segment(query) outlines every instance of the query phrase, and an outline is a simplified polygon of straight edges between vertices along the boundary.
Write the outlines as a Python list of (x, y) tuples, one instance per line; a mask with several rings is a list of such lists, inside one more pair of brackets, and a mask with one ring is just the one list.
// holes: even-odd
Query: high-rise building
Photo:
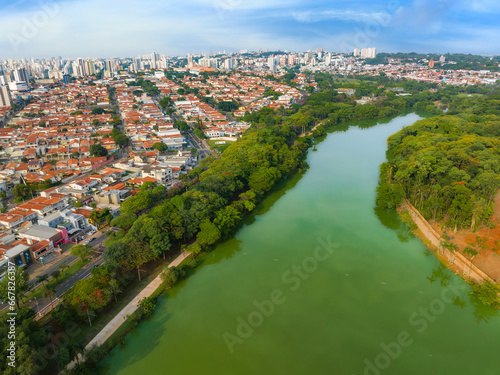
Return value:
[(354, 57), (358, 57), (361, 56), (361, 52), (359, 48), (355, 48), (354, 51)]
[(12, 102), (9, 88), (5, 85), (0, 85), (0, 107), (8, 107), (12, 106)]
[(367, 59), (372, 58), (370, 59), (376, 58), (376, 48), (362, 48), (361, 51), (360, 55), (362, 59)]
[(276, 70), (276, 60), (273, 56), (269, 56), (268, 59), (268, 65), (269, 69), (271, 72), (275, 72)]
[(20, 68), (13, 71), (14, 81), (17, 82), (25, 82), (29, 87), (29, 80), (30, 76), (26, 68)]
[(96, 73), (96, 69), (94, 61), (90, 60), (86, 60), (85, 63), (85, 67), (86, 75), (95, 75)]
[(233, 70), (234, 68), (234, 60), (232, 59), (226, 59), (224, 62), (224, 69), (229, 70)]
[(68, 74), (64, 74), (63, 77), (63, 83), (66, 84), (70, 84), (71, 82), (71, 76)]
[(112, 60), (105, 60), (105, 71), (111, 74), (112, 73), (116, 73), (117, 71), (115, 62)]
[(442, 64), (446, 62), (446, 57), (443, 55), (442, 55), (439, 60), (440, 63)]
[(326, 53), (325, 58), (325, 63), (326, 65), (330, 65), (331, 63), (331, 59), (332, 61), (331, 56), (332, 58), (331, 53), (327, 52), (329, 53)]

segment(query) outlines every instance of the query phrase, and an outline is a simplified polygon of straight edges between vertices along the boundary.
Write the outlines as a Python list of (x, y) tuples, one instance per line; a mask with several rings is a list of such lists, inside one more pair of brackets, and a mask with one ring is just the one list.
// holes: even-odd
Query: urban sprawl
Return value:
[[(319, 49), (302, 53), (260, 50), (255, 52), (223, 53), (171, 57), (156, 53), (132, 58), (69, 58), (0, 60), (0, 277), (5, 273), (9, 261), (23, 268), (35, 263), (45, 267), (59, 256), (63, 244), (81, 242), (100, 229), (103, 221), (99, 212), (114, 217), (120, 215), (120, 205), (127, 199), (136, 194), (144, 183), (161, 184), (172, 189), (205, 157), (218, 154), (223, 147), (237, 140), (252, 125), (244, 120), (245, 114), (265, 108), (287, 108), (301, 102), (303, 95), (315, 91), (317, 84), (308, 72), (328, 72), (340, 77), (368, 75), (460, 86), (497, 83), (500, 73), (489, 70), (445, 69), (455, 63), (442, 56), (436, 60), (419, 58), (412, 61), (390, 58), (386, 64), (374, 64), (377, 54), (376, 48), (364, 48), (349, 54), (336, 54)], [(345, 87), (337, 90), (354, 98), (361, 104), (370, 102), (370, 97), (356, 97), (356, 90)], [(410, 95), (399, 91), (397, 95)]]

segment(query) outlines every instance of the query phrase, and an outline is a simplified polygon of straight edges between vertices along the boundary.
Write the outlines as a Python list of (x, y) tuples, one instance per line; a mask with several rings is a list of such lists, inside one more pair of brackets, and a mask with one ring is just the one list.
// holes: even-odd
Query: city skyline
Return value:
[(495, 20), (500, 12), (500, 4), (490, 0), (469, 2), (461, 1), (396, 0), (369, 2), (365, 0), (348, 1), (317, 1), (313, 4), (300, 0), (265, 2), (260, 0), (249, 2), (238, 0), (189, 0), (179, 4), (164, 4), (157, 1), (147, 0), (140, 3), (109, 1), (104, 4), (95, 0), (47, 1), (42, 2), (29, 0), (10, 3), (1, 0), (0, 31), (0, 59), (66, 57), (126, 57), (155, 51), (172, 56), (221, 51), (236, 52), (242, 49), (255, 50), (259, 49), (301, 51), (320, 47), (330, 51), (345, 53), (360, 48), (376, 45), (379, 51), (390, 52), (451, 53), (498, 54), (494, 40), (500, 29)]

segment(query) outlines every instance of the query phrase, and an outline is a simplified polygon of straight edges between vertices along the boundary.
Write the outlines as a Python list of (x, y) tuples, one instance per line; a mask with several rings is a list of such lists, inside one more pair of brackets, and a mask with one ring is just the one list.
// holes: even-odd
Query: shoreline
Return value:
[[(129, 316), (133, 314), (138, 308), (138, 302), (144, 298), (149, 297), (154, 294), (163, 283), (160, 273), (137, 294), (106, 326), (99, 332), (93, 338), (85, 347), (86, 351), (95, 346), (103, 346), (111, 336), (127, 321)], [(180, 254), (170, 263), (168, 264), (168, 268), (175, 267), (180, 264), (192, 254), (186, 252)], [(85, 361), (84, 357), (80, 354), (78, 354), (78, 359), (76, 358), (68, 364), (66, 368), (69, 370), (73, 369), (75, 365), (81, 361)], [(108, 349), (110, 350), (116, 345), (113, 345)]]
[(405, 198), (404, 202), (397, 208), (398, 213), (401, 218), (402, 212), (408, 212), (413, 222), (418, 228), (412, 231), (434, 254), (441, 263), (446, 267), (462, 278), (467, 282), (473, 282), (480, 283), (488, 281), (497, 285), (499, 284), (458, 251), (450, 251), (441, 245), (442, 240), (440, 235), (412, 204)]

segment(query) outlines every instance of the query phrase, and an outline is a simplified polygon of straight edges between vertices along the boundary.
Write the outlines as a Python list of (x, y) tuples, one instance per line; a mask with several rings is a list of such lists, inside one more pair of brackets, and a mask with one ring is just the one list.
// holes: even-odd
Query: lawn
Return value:
[[(213, 140), (207, 140), (207, 142), (212, 150), (217, 150), (221, 153), (226, 149), (233, 143), (236, 141), (226, 141), (228, 140), (223, 141)], [(216, 142), (226, 142), (223, 144), (216, 144)]]

